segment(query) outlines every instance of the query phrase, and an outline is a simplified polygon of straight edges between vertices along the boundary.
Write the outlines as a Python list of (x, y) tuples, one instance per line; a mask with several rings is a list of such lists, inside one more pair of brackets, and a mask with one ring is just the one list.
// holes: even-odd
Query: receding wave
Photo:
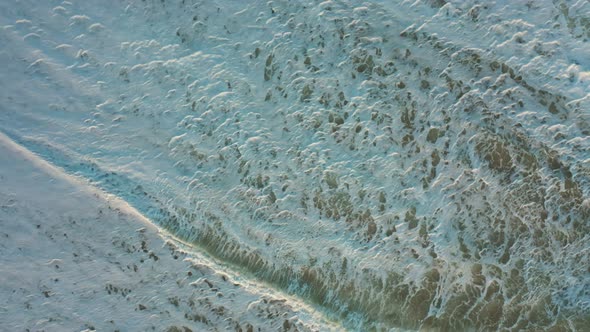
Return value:
[[(87, 18), (73, 16), (94, 8), (88, 3), (57, 10), (47, 20), (66, 29), (59, 47), (49, 32), (36, 39), (27, 34), (32, 27), (22, 24), (3, 28), (3, 40), (21, 40), (23, 47), (35, 51), (22, 70), (39, 81), (25, 95), (31, 98), (26, 112), (17, 104), (7, 104), (1, 117), (0, 129), (49, 161), (123, 198), (161, 227), (243, 272), (317, 304), (352, 330), (399, 328), (429, 330), (525, 330), (580, 331), (590, 329), (590, 132), (588, 67), (583, 56), (588, 47), (590, 7), (586, 5), (548, 2), (521, 4), (480, 4), (476, 1), (357, 2), (351, 1), (267, 1), (159, 1), (118, 2), (109, 14), (98, 12)], [(40, 92), (54, 96), (50, 104), (35, 97)], [(5, 97), (15, 91), (6, 84)]]

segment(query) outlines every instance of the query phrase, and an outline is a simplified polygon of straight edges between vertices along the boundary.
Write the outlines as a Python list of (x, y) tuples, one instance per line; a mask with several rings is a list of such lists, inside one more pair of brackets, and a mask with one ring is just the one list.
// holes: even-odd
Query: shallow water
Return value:
[(538, 2), (417, 1), (413, 2), (291, 1), (169, 1), (51, 2), (41, 5), (31, 0), (1, 5), (1, 43), (11, 46), (0, 53), (2, 79), (0, 130), (52, 163), (127, 201), (157, 225), (250, 276), (319, 305), (351, 330), (399, 328), (446, 330), (584, 330), (590, 328), (590, 253), (588, 237), (590, 214), (589, 30), (590, 6), (584, 1)]

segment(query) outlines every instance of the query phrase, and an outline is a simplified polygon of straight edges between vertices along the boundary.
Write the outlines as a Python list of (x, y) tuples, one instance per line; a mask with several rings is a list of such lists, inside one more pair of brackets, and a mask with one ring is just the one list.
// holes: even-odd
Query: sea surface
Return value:
[(472, 0), (352, 1), (137, 0), (67, 1), (4, 0), (0, 6), (0, 131), (53, 165), (130, 204), (153, 223), (195, 250), (209, 255), (234, 273), (295, 297), (351, 331), (402, 329), (444, 331), (590, 331), (590, 5), (587, 0), (481, 1)]

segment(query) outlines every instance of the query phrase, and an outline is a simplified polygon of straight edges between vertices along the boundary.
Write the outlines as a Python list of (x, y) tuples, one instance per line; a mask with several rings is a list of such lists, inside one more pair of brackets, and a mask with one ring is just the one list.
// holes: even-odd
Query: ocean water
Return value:
[(586, 1), (248, 1), (178, 0), (42, 2), (24, 0), (0, 2), (1, 77), (0, 131), (52, 163), (129, 202), (154, 223), (237, 272), (303, 299), (351, 330), (516, 330), (590, 331), (590, 19), (590, 4)]

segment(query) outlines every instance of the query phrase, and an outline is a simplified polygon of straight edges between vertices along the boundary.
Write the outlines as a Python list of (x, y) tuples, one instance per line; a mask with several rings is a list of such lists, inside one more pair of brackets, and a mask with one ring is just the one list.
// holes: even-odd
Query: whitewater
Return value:
[[(590, 2), (582, 0), (497, 1), (455, 0), (358, 1), (118, 0), (88, 1), (0, 1), (0, 208), (0, 226), (7, 243), (1, 246), (0, 270), (6, 277), (0, 292), (5, 295), (0, 303), (0, 330), (176, 330), (393, 331), (590, 331)], [(91, 291), (81, 295), (71, 291), (89, 267), (70, 257), (83, 252), (98, 276), (85, 284)], [(58, 268), (51, 267), (67, 253), (70, 271), (48, 286), (41, 287)], [(45, 222), (56, 230), (51, 237), (35, 228)], [(15, 250), (26, 236), (30, 251)], [(83, 304), (90, 299), (101, 305), (94, 311)], [(72, 244), (53, 239), (67, 232)], [(31, 267), (17, 264), (20, 257), (28, 257)]]

